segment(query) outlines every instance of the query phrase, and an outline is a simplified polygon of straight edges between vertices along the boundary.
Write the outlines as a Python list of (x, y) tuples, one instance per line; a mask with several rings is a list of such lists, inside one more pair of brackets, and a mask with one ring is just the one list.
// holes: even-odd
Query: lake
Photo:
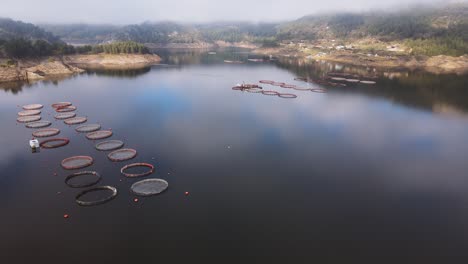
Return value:
[[(162, 260), (171, 262), (264, 263), (446, 263), (468, 257), (468, 76), (437, 75), (415, 71), (381, 72), (326, 63), (306, 63), (292, 58), (263, 63), (247, 62), (248, 53), (226, 50), (215, 55), (193, 52), (162, 54), (165, 64), (134, 71), (94, 71), (59, 80), (2, 85), (0, 92), (0, 206), (2, 214), (0, 222), (0, 255), (10, 263), (41, 260), (83, 263), (90, 260), (103, 263), (111, 261), (128, 263), (139, 260), (151, 263)], [(138, 151), (137, 157), (127, 162), (110, 162), (106, 153), (94, 150), (95, 143), (59, 120), (54, 120), (51, 103), (70, 100), (78, 108), (76, 114), (113, 131), (112, 139), (119, 139)], [(108, 203), (91, 207), (78, 206), (74, 198), (80, 191), (64, 184), (65, 176), (77, 171), (66, 171), (59, 166), (63, 159), (77, 155), (88, 155), (94, 157), (94, 165), (83, 170), (96, 170), (102, 177), (100, 184), (118, 188), (118, 196)], [(21, 105), (43, 103), (42, 119), (52, 121), (52, 126), (61, 130), (60, 137), (69, 137), (70, 143), (64, 147), (32, 153), (28, 141), (33, 130), (15, 122)], [(129, 190), (131, 184), (139, 180), (127, 178), (120, 174), (121, 167), (132, 162), (147, 162), (155, 165), (155, 173), (145, 178), (162, 178), (170, 184), (168, 190), (157, 196), (136, 198)], [(333, 87), (295, 81), (296, 77), (319, 78), (329, 71), (347, 71), (374, 76), (377, 84)], [(256, 83), (263, 78), (313, 88), (327, 88), (327, 94), (262, 85), (265, 89), (296, 94), (298, 98), (288, 99), (230, 89), (237, 83)], [(244, 64), (225, 64), (222, 60), (243, 60)]]

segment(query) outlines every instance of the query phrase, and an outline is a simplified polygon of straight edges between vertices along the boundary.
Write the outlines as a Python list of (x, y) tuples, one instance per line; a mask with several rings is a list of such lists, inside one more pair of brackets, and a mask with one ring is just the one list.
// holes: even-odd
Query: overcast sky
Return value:
[[(165, 20), (189, 22), (205, 22), (227, 20), (272, 21), (293, 20), (308, 14), (331, 11), (360, 11), (379, 8), (379, 9), (398, 6), (403, 7), (417, 3), (425, 3), (429, 4), (443, 1), (441, 0), (131, 0), (81, 0), (77, 1), (55, 0), (0, 0), (0, 17), (7, 17), (34, 23), (74, 23), (78, 22), (91, 23), (106, 23), (121, 24), (138, 23), (146, 21), (156, 21)], [(455, 0), (459, 2), (465, 2), (468, 0)], [(449, 2), (454, 0), (445, 0), (444, 2)]]

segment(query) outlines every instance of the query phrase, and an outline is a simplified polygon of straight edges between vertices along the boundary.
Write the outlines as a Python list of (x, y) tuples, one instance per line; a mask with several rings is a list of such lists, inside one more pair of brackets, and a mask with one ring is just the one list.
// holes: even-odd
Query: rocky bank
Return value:
[(63, 75), (69, 75), (83, 72), (87, 69), (97, 68), (106, 69), (133, 69), (140, 68), (159, 63), (162, 59), (158, 56), (153, 54), (93, 54), (91, 55), (77, 55), (31, 59), (24, 59), (15, 61), (4, 59), (0, 59), (0, 82), (25, 81), (29, 81), (43, 79), (50, 77), (55, 77)]
[(446, 74), (450, 73), (463, 74), (468, 74), (468, 55), (456, 57), (442, 55), (438, 56), (420, 56), (404, 55), (382, 56), (374, 54), (349, 52), (344, 50), (327, 53), (321, 52), (313, 55), (302, 52), (295, 48), (262, 48), (254, 50), (255, 53), (265, 55), (271, 55), (279, 57), (295, 57), (305, 59), (320, 61), (325, 61), (341, 63), (351, 65), (387, 69), (419, 69), (438, 74)]

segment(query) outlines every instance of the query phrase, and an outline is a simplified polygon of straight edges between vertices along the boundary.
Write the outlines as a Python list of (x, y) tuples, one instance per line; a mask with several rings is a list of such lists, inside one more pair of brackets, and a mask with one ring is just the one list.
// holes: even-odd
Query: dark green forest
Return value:
[(122, 42), (115, 42), (108, 44), (93, 45), (93, 46), (89, 45), (81, 46), (75, 48), (75, 52), (81, 54), (95, 54), (99, 53), (116, 54), (124, 53), (125, 54), (147, 54), (151, 53), (147, 47), (142, 44), (136, 42), (130, 41), (124, 41)]
[(94, 46), (89, 45), (76, 47), (62, 43), (49, 43), (43, 40), (29, 40), (22, 38), (16, 38), (18, 39), (4, 40), (0, 40), (0, 51), (4, 53), (7, 57), (14, 58), (21, 58), (38, 57), (58, 55), (85, 54), (95, 54), (99, 53), (116, 54), (124, 53), (127, 54), (149, 54), (150, 52), (148, 48), (141, 44), (132, 41), (116, 42), (109, 44), (94, 45)]

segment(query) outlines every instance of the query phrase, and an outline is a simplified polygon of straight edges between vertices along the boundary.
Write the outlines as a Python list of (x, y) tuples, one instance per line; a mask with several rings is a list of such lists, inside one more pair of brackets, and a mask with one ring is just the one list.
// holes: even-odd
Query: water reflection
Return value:
[(74, 76), (66, 75), (59, 75), (61, 76), (56, 76), (42, 80), (23, 81), (13, 82), (0, 82), (0, 90), (4, 90), (7, 93), (17, 94), (21, 93), (24, 89), (31, 89), (38, 86), (43, 85), (51, 84), (57, 86), (61, 81), (66, 80), (72, 78), (74, 78)]
[[(362, 252), (371, 252), (380, 256), (411, 256), (415, 263), (429, 263), (441, 256), (465, 255), (468, 237), (467, 192), (468, 123), (465, 118), (444, 118), (431, 112), (407, 107), (393, 98), (405, 98), (404, 102), (427, 101), (431, 104), (435, 100), (415, 98), (425, 87), (398, 79), (381, 78), (376, 86), (331, 88), (327, 95), (297, 90), (298, 99), (290, 100), (234, 91), (230, 88), (239, 81), (254, 82), (265, 78), (302, 84), (293, 79), (306, 73), (283, 69), (272, 63), (223, 64), (220, 57), (216, 62), (168, 67), (156, 66), (146, 73), (130, 78), (116, 78), (93, 74), (78, 75), (57, 83), (40, 82), (20, 94), (4, 93), (0, 96), (0, 121), (3, 127), (0, 142), (0, 207), (3, 213), (0, 219), (0, 247), (9, 254), (26, 258), (52, 250), (49, 260), (58, 252), (80, 262), (89, 261), (89, 256), (110, 256), (114, 259), (134, 261), (135, 256), (149, 262), (157, 253), (158, 259), (185, 262), (201, 259), (223, 259), (227, 256), (239, 256), (241, 263), (253, 256), (260, 258), (258, 262), (279, 263), (301, 262), (305, 259), (337, 263), (362, 263)], [(58, 101), (72, 101), (78, 108), (77, 112), (88, 117), (90, 123), (100, 123), (103, 128), (112, 128), (114, 137), (139, 152), (135, 162), (150, 162), (156, 165), (155, 177), (166, 179), (170, 185), (169, 190), (161, 196), (142, 199), (136, 204), (128, 188), (134, 181), (120, 176), (121, 163), (111, 163), (104, 153), (94, 150), (94, 143), (61, 122), (53, 120), (49, 105)], [(102, 176), (102, 185), (117, 186), (119, 194), (113, 202), (94, 208), (79, 208), (73, 200), (78, 191), (67, 188), (63, 180), (69, 172), (61, 169), (60, 160), (75, 155), (91, 155), (96, 161), (89, 169), (98, 171)], [(62, 131), (60, 135), (71, 139), (70, 144), (62, 148), (31, 154), (27, 143), (32, 131), (14, 123), (20, 104), (44, 103), (43, 117)], [(395, 96), (400, 90), (407, 91), (410, 96)], [(71, 216), (67, 221), (62, 218), (65, 212)], [(437, 107), (447, 110), (447, 104)], [(451, 85), (458, 89), (458, 81)]]
[[(330, 72), (346, 73), (371, 78), (377, 82), (376, 86), (362, 85), (340, 88), (327, 86), (331, 91), (343, 93), (357, 93), (375, 97), (384, 98), (392, 102), (429, 111), (451, 115), (460, 115), (468, 112), (468, 102), (466, 98), (468, 91), (465, 87), (468, 82), (468, 75), (439, 75), (418, 71), (380, 71), (374, 68), (352, 66), (321, 61), (316, 62), (294, 58), (283, 58), (277, 61), (266, 62), (288, 71), (298, 77), (312, 79), (325, 79)], [(234, 64), (233, 67), (257, 67), (265, 63), (249, 62), (248, 58), (253, 58), (249, 51), (230, 48), (219, 50), (214, 54), (207, 50), (158, 50), (154, 51), (162, 56), (164, 65), (134, 69), (117, 69), (113, 70), (95, 69), (88, 70), (86, 74), (90, 76), (104, 76), (130, 78), (136, 78), (151, 71), (173, 66), (182, 67), (189, 65), (217, 65), (226, 64), (225, 61), (240, 62), (244, 64)], [(13, 82), (0, 84), (0, 89), (15, 94), (22, 92), (23, 88), (33, 88), (37, 82)], [(56, 85), (67, 77), (60, 77), (42, 82), (51, 82)], [(289, 83), (292, 80), (277, 80)], [(236, 83), (244, 81), (242, 77)], [(204, 73), (207, 77), (211, 73)], [(299, 81), (296, 85), (302, 85)], [(261, 79), (260, 75), (257, 79)]]
[(147, 67), (132, 69), (98, 69), (100, 68), (88, 69), (86, 72), (87, 75), (94, 76), (92, 75), (101, 76), (119, 77), (124, 78), (135, 78), (141, 75), (148, 73), (151, 69), (151, 67), (145, 66)]
[(294, 59), (282, 59), (276, 65), (291, 72), (301, 77), (315, 79), (322, 79), (326, 78), (328, 73), (333, 72), (338, 72), (358, 75), (363, 77), (363, 79), (370, 78), (378, 83), (374, 86), (366, 85), (358, 85), (341, 88), (331, 88), (329, 89), (344, 93), (355, 93), (384, 98), (392, 102), (408, 106), (436, 112), (449, 114), (452, 113), (468, 112), (468, 101), (466, 100), (468, 93), (466, 86), (468, 82), (468, 75), (443, 74), (439, 75), (420, 71), (380, 71), (370, 68), (341, 65), (335, 63), (306, 61)]

